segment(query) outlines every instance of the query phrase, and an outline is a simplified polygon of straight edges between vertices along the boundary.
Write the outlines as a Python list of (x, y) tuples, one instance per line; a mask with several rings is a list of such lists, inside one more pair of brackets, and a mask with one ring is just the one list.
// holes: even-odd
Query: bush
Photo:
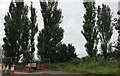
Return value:
[(76, 65), (80, 63), (80, 59), (78, 58), (76, 58), (71, 61), (69, 62), (72, 64)]

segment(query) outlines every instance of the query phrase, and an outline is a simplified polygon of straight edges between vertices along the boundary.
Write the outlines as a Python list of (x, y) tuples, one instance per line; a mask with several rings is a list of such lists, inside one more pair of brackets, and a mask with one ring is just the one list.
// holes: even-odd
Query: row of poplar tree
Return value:
[[(96, 9), (95, 2), (95, 1), (92, 2), (84, 2), (83, 4), (85, 8), (85, 12), (86, 11), (84, 15), (83, 28), (83, 30), (81, 32), (85, 38), (87, 42), (86, 43), (85, 45), (86, 51), (91, 58), (96, 58), (98, 51), (100, 51), (103, 57), (106, 59), (106, 58), (116, 56), (117, 58), (120, 54), (120, 35), (118, 35), (118, 38), (117, 43), (118, 44), (114, 45), (110, 42), (113, 32), (113, 25), (114, 25), (112, 21), (113, 21), (112, 18), (112, 13), (110, 7), (107, 5), (103, 4), (100, 6), (99, 4), (97, 8)], [(116, 30), (118, 30), (118, 34), (120, 33), (118, 28), (120, 28), (120, 26), (118, 23), (115, 27)], [(100, 43), (100, 50), (98, 50), (98, 43)], [(112, 49), (114, 46), (115, 50)]]
[[(21, 56), (22, 54), (23, 56), (23, 62), (28, 63), (28, 62), (32, 62), (34, 58), (35, 47), (35, 43), (34, 38), (35, 40), (35, 35), (37, 34), (38, 30), (37, 17), (35, 7), (34, 9), (32, 2), (30, 7), (24, 4), (24, 0), (23, 2), (16, 2), (12, 0), (9, 7), (9, 13), (8, 11), (4, 18), (5, 20), (4, 27), (5, 25), (4, 31), (5, 29), (5, 36), (3, 39), (4, 43), (2, 47), (3, 47), (3, 51), (4, 57), (6, 57), (17, 58), (17, 62), (18, 62)], [(77, 57), (77, 56), (75, 53), (75, 49), (73, 45), (71, 44), (66, 45), (60, 41), (63, 39), (64, 32), (63, 28), (60, 27), (60, 23), (62, 22), (63, 15), (62, 17), (62, 11), (56, 7), (58, 6), (58, 1), (47, 2), (49, 1), (43, 1), (45, 2), (40, 1), (41, 11), (43, 19), (44, 24), (44, 28), (43, 29), (39, 31), (39, 34), (37, 38), (38, 43), (37, 44), (38, 51), (37, 54), (39, 59), (44, 58), (48, 58), (52, 61), (50, 62), (62, 62), (66, 61), (71, 60)], [(30, 15), (27, 14), (31, 13), (30, 14)]]

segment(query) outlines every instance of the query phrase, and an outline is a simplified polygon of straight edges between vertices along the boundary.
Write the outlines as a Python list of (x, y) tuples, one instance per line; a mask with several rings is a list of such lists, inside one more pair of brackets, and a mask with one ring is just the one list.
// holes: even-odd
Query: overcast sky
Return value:
[[(62, 15), (64, 16), (63, 21), (61, 24), (61, 28), (62, 26), (65, 31), (64, 34), (64, 39), (61, 41), (64, 43), (71, 43), (75, 46), (77, 55), (79, 55), (79, 57), (86, 56), (87, 54), (84, 47), (86, 41), (85, 40), (82, 34), (81, 33), (83, 22), (82, 24), (83, 20), (83, 16), (85, 12), (85, 10), (83, 6), (83, 1), (81, 0), (59, 0), (59, 5), (58, 7), (62, 9)], [(4, 44), (3, 43), (4, 31), (4, 27), (3, 22), (4, 24), (4, 18), (5, 14), (9, 11), (8, 10), (10, 3), (11, 0), (0, 0), (0, 45)], [(118, 3), (116, 3), (120, 0), (96, 0), (96, 6), (99, 5), (101, 5), (103, 3), (109, 5), (112, 10), (113, 13), (113, 17), (117, 17), (116, 13), (118, 9)], [(37, 21), (39, 25), (39, 29), (40, 31), (43, 27), (42, 17), (40, 11), (40, 9), (39, 0), (25, 0), (25, 4), (29, 5), (30, 7), (30, 2), (32, 1), (35, 8), (36, 8), (37, 14), (38, 18), (37, 16)], [(117, 31), (114, 30), (114, 35), (113, 33), (112, 40), (110, 41), (115, 41), (117, 38)]]

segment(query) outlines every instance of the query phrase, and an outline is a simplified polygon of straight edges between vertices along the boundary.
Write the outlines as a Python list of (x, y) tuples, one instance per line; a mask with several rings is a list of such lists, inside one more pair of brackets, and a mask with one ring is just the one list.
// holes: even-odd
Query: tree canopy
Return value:
[(85, 38), (87, 42), (86, 43), (85, 45), (86, 51), (91, 58), (96, 56), (97, 52), (97, 51), (98, 37), (97, 39), (98, 31), (96, 25), (95, 27), (96, 18), (95, 20), (96, 14), (95, 2), (94, 1), (92, 2), (85, 2), (83, 3), (86, 11), (84, 15), (83, 27), (83, 31), (81, 31), (81, 32)]
[(112, 16), (110, 7), (104, 4), (102, 4), (102, 8), (99, 6), (98, 5), (97, 15), (98, 13), (97, 18), (98, 18), (97, 23), (99, 31), (99, 37), (101, 44), (101, 51), (105, 58), (107, 57), (108, 53), (108, 45), (110, 40), (113, 33), (113, 26), (111, 24), (111, 20)]

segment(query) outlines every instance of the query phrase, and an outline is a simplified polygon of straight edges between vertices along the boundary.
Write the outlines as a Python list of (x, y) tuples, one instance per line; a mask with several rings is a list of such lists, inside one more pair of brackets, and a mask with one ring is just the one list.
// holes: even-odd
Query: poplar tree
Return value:
[[(22, 50), (21, 48), (23, 56), (23, 60), (25, 63), (32, 62), (34, 57), (35, 48), (35, 44), (34, 40), (35, 38), (35, 34), (36, 34), (38, 30), (37, 21), (37, 17), (35, 7), (34, 9), (33, 4), (31, 1), (30, 13), (31, 11), (30, 18), (29, 20), (28, 16), (22, 15), (24, 16), (22, 17), (23, 19), (22, 23), (23, 21), (23, 26), (21, 28), (22, 32), (21, 33), (21, 37), (22, 35), (21, 39), (22, 43), (21, 41), (22, 45)], [(26, 15), (28, 15), (28, 9), (29, 11), (28, 6), (26, 6), (24, 13), (26, 13)]]
[(20, 53), (21, 54), (19, 47), (20, 47), (20, 41), (19, 37), (20, 33), (21, 20), (21, 16), (24, 5), (24, 2), (18, 2), (20, 3), (16, 2), (16, 3), (12, 1), (11, 2), (9, 8), (9, 12), (7, 12), (7, 16), (6, 14), (4, 18), (5, 20), (5, 24), (4, 22), (5, 29), (4, 27), (5, 33), (5, 37), (3, 39), (4, 43), (2, 47), (3, 47), (4, 52), (4, 56), (7, 57), (15, 58), (16, 56), (17, 60), (18, 61), (20, 57)]
[(80, 32), (82, 33), (86, 40), (87, 41), (85, 45), (86, 51), (91, 58), (95, 57), (97, 53), (98, 49), (97, 51), (98, 38), (97, 37), (98, 33), (97, 26), (95, 26), (96, 19), (95, 21), (96, 13), (95, 2), (94, 1), (92, 2), (86, 2), (86, 1), (82, 4), (84, 4), (85, 10), (86, 11), (84, 15), (83, 28), (84, 29)]
[(61, 10), (57, 8), (58, 4), (58, 3), (57, 1), (49, 2), (49, 0), (47, 1), (40, 1), (41, 11), (43, 19), (44, 27), (39, 33), (38, 40), (37, 49), (38, 47), (38, 56), (42, 58), (47, 58), (51, 59), (51, 62), (56, 62), (57, 52), (57, 45), (58, 47), (60, 43), (61, 45), (61, 41), (63, 38), (63, 34), (64, 30), (60, 27), (60, 23), (62, 22), (63, 15), (62, 17), (62, 12)]
[(4, 22), (5, 28), (5, 37), (3, 39), (4, 43), (3, 45), (4, 55), (6, 58), (10, 57), (8, 58), (13, 58), (13, 59), (17, 58), (17, 63), (19, 60), (21, 55), (23, 54), (23, 60), (27, 62), (29, 62), (33, 59), (34, 55), (35, 48), (34, 47), (34, 43), (35, 45), (34, 40), (35, 34), (37, 33), (38, 29), (36, 22), (37, 21), (36, 18), (37, 17), (36, 14), (35, 7), (34, 9), (31, 3), (30, 12), (31, 10), (30, 20), (28, 15), (29, 9), (30, 8), (26, 5), (24, 5), (24, 1), (22, 2), (15, 2), (11, 1), (9, 9), (9, 11), (5, 17), (4, 20), (5, 18), (5, 24)]
[(104, 4), (102, 4), (102, 7), (98, 6), (97, 15), (98, 13), (97, 18), (98, 18), (97, 23), (99, 31), (99, 36), (101, 44), (101, 53), (103, 54), (104, 58), (107, 58), (108, 52), (108, 48), (109, 42), (113, 33), (113, 26), (111, 24), (111, 20), (112, 14), (111, 16), (111, 11), (110, 7)]
[(31, 3), (30, 11), (31, 11), (30, 24), (30, 30), (29, 28), (30, 36), (30, 50), (29, 48), (30, 52), (30, 58), (31, 56), (30, 60), (33, 60), (34, 56), (35, 48), (35, 44), (34, 39), (35, 41), (35, 36), (38, 31), (37, 17), (35, 8), (33, 7), (33, 3)]

